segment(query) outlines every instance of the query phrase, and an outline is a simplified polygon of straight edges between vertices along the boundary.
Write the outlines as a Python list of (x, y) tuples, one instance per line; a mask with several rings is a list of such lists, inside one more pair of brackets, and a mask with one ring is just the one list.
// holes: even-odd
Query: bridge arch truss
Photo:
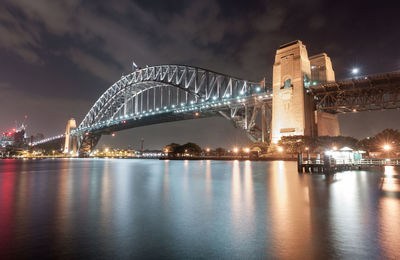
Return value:
[(77, 130), (87, 130), (97, 124), (104, 124), (115, 119), (138, 117), (148, 114), (155, 113), (161, 111), (173, 111), (183, 107), (197, 105), (211, 101), (218, 101), (240, 97), (245, 97), (263, 91), (263, 86), (259, 83), (244, 80), (196, 67), (181, 65), (158, 65), (139, 69), (123, 77), (106, 90), (91, 108), (79, 126)]

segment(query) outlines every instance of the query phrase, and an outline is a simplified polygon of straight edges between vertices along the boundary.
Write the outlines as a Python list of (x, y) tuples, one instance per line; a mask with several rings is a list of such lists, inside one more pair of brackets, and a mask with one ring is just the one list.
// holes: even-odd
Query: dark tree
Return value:
[(217, 156), (222, 156), (226, 155), (226, 151), (227, 153), (226, 149), (219, 147), (215, 150)]

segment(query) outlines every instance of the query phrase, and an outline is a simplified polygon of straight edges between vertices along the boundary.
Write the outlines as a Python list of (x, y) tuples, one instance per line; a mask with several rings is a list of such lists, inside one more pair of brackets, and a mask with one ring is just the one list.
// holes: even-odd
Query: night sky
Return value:
[[(250, 1), (151, 1), (147, 0), (91, 1), (70, 0), (66, 1), (42, 0), (1, 0), (0, 9), (0, 131), (16, 126), (15, 121), (22, 122), (26, 114), (29, 134), (42, 133), (47, 136), (63, 133), (68, 117), (75, 117), (79, 123), (99, 96), (122, 75), (131, 72), (132, 60), (140, 66), (162, 64), (185, 64), (202, 67), (253, 81), (260, 81), (264, 77), (271, 81), (273, 63), (276, 49), (283, 44), (300, 38), (307, 47), (309, 56), (325, 51), (331, 57), (337, 79), (349, 78), (352, 67), (360, 67), (361, 75), (400, 70), (400, 24), (398, 7), (387, 2), (363, 1)], [(222, 146), (231, 147), (233, 143), (244, 144), (248, 142), (243, 132), (234, 128), (230, 122), (221, 117), (164, 124), (139, 128), (117, 133), (116, 137), (103, 138), (100, 145), (104, 144), (125, 147), (130, 144), (137, 148), (141, 137), (145, 138), (146, 148), (158, 148), (169, 142), (181, 142), (194, 141), (204, 146)], [(340, 115), (341, 134), (357, 137), (372, 135), (385, 128), (400, 128), (400, 110)]]

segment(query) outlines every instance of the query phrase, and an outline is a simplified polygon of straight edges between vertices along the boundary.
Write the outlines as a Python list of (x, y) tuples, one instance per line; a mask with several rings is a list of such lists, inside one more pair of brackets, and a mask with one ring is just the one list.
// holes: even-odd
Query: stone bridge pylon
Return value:
[(338, 119), (337, 115), (320, 111), (316, 111), (313, 96), (307, 94), (310, 87), (321, 83), (335, 81), (335, 76), (330, 58), (324, 53), (309, 57), (305, 46), (301, 41), (297, 40), (280, 46), (276, 53), (273, 69), (273, 89), (271, 137), (272, 143), (276, 143), (284, 136), (292, 136), (296, 135), (305, 136), (323, 136), (327, 135), (332, 136), (336, 136), (340, 134)]

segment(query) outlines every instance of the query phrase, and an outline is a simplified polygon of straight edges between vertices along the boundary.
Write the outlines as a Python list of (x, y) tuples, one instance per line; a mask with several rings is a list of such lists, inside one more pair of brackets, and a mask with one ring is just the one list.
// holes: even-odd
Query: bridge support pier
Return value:
[(66, 154), (76, 154), (77, 148), (77, 141), (75, 136), (71, 135), (71, 130), (75, 129), (76, 127), (76, 122), (74, 118), (70, 118), (67, 123), (65, 135), (65, 140), (63, 152)]

